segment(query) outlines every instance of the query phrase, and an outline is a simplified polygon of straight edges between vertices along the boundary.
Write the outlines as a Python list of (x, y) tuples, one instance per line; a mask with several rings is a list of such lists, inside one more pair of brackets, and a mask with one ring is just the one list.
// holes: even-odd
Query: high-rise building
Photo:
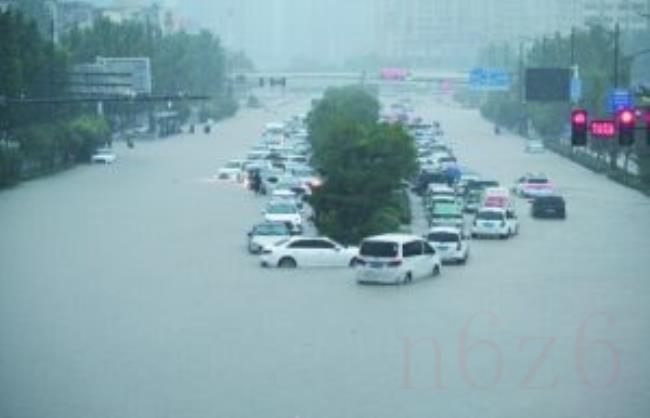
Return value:
[(650, 21), (645, 15), (650, 14), (649, 0), (548, 0), (542, 3), (536, 0), (377, 0), (376, 5), (376, 47), (378, 54), (402, 65), (434, 64), (441, 66), (457, 66), (471, 63), (479, 49), (490, 43), (516, 43), (523, 39), (558, 33), (569, 33), (572, 27), (584, 27), (590, 23), (598, 23), (611, 27), (618, 21), (623, 32), (647, 28)]

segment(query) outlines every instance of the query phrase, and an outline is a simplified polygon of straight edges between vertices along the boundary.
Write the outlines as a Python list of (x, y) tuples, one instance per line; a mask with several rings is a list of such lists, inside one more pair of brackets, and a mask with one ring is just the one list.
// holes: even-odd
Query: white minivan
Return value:
[(425, 240), (421, 237), (404, 234), (385, 234), (364, 239), (359, 248), (359, 255), (356, 262), (356, 282), (361, 283), (406, 284), (415, 279), (439, 275), (441, 268), (441, 262), (434, 248)]

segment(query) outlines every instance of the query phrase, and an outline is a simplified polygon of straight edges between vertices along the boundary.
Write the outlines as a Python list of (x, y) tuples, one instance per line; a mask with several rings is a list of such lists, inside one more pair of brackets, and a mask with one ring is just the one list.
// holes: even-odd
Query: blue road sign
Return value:
[(511, 80), (510, 73), (504, 70), (491, 68), (473, 68), (469, 74), (469, 83), (471, 88), (475, 90), (507, 90), (510, 88)]
[(574, 103), (578, 103), (582, 96), (582, 86), (581, 79), (578, 77), (574, 76), (571, 80), (570, 90), (570, 94), (571, 102)]
[(622, 89), (617, 89), (609, 92), (606, 98), (606, 105), (607, 111), (611, 114), (617, 113), (619, 111), (626, 108), (634, 108), (634, 97), (632, 93), (628, 90)]

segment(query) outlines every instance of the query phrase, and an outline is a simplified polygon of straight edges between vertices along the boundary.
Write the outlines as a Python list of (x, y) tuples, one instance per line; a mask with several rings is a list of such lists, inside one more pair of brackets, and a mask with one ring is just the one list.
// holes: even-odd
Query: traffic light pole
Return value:
[[(616, 22), (614, 30), (614, 57), (613, 80), (613, 86), (616, 90), (619, 86), (619, 64), (620, 26), (618, 22)], [(619, 141), (612, 141), (610, 144), (610, 172), (615, 172), (618, 166), (618, 159), (620, 146), (619, 145)]]
[(620, 34), (620, 26), (618, 22), (615, 24), (614, 37), (614, 75), (613, 73), (614, 81), (614, 89), (618, 88), (619, 84), (619, 58), (620, 52), (619, 54)]

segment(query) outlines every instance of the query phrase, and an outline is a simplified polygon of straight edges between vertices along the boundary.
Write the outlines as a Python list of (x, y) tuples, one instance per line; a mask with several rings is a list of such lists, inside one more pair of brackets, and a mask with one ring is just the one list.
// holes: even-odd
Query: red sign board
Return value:
[(613, 138), (616, 134), (616, 126), (615, 121), (611, 120), (592, 120), (590, 126), (590, 132), (593, 137), (606, 138)]

